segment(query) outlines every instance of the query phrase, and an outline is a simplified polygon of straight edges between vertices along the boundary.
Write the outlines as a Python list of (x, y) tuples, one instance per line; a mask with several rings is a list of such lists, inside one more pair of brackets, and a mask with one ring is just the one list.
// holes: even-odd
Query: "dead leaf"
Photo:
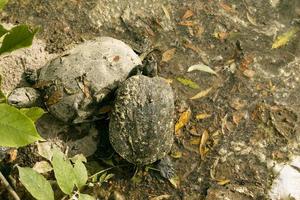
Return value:
[(180, 180), (178, 176), (175, 176), (173, 177), (169, 179), (168, 179), (170, 183), (171, 183), (173, 187), (177, 189), (179, 187), (180, 181)]
[(178, 151), (174, 151), (176, 152), (173, 152), (169, 155), (172, 157), (177, 159), (182, 157), (182, 152)]
[(198, 84), (193, 81), (189, 79), (179, 77), (175, 79), (180, 82), (180, 83), (193, 89), (197, 89), (200, 88)]
[(219, 179), (218, 181), (217, 179), (217, 184), (222, 186), (227, 184), (231, 182), (230, 181), (229, 179)]
[(206, 129), (202, 134), (200, 143), (199, 147), (199, 151), (201, 159), (204, 160), (205, 157), (208, 151), (208, 149), (206, 147), (206, 143), (209, 137), (208, 131)]
[(189, 129), (189, 133), (194, 136), (200, 136), (200, 133), (199, 135), (195, 126), (193, 126)]
[(246, 15), (248, 20), (252, 25), (257, 26), (258, 26), (258, 25), (255, 18), (253, 18), (247, 11), (247, 14)]
[(18, 153), (17, 149), (13, 149), (15, 148), (11, 149), (8, 151), (9, 158), (8, 162), (10, 163), (16, 160)]
[(211, 117), (211, 114), (203, 113), (198, 114), (196, 115), (196, 119), (200, 120), (205, 119)]
[(175, 133), (177, 136), (178, 134), (179, 136), (178, 131), (186, 125), (187, 125), (188, 121), (189, 122), (191, 115), (191, 110), (189, 109), (187, 110), (181, 114), (181, 115), (178, 121), (175, 126)]
[(188, 68), (188, 72), (196, 71), (196, 70), (205, 72), (216, 75), (218, 74), (208, 66), (202, 63), (199, 64), (193, 65), (192, 66)]
[(168, 20), (172, 20), (171, 19), (170, 15), (167, 9), (163, 4), (162, 7), (164, 13)]
[(291, 40), (293, 39), (296, 34), (300, 29), (300, 28), (296, 27), (293, 27), (291, 28), (286, 32), (277, 37), (273, 44), (272, 45), (272, 49), (275, 49), (281, 47), (285, 45)]
[(212, 34), (214, 35), (213, 36), (218, 39), (222, 41), (223, 41), (227, 38), (229, 38), (227, 37), (231, 34), (227, 32), (216, 32)]
[(208, 95), (208, 94), (212, 89), (212, 87), (211, 87), (207, 89), (198, 93), (194, 96), (189, 99), (193, 100), (198, 99), (204, 97)]
[(172, 48), (166, 51), (162, 54), (162, 60), (163, 62), (167, 62), (171, 60), (174, 56), (176, 52), (176, 48)]
[(252, 78), (254, 77), (255, 73), (255, 71), (248, 69), (246, 69), (246, 71), (245, 69), (243, 73), (244, 75), (245, 76), (251, 79)]
[(155, 197), (154, 197), (149, 200), (164, 200), (172, 198), (171, 197), (171, 195), (165, 194), (166, 195), (162, 195)]
[(247, 101), (245, 100), (243, 100), (239, 98), (234, 98), (230, 103), (229, 105), (236, 110), (240, 110), (244, 108), (246, 105)]
[(168, 84), (172, 84), (173, 83), (173, 79), (168, 79), (164, 78), (164, 81), (168, 83)]
[(193, 16), (194, 16), (194, 15), (193, 11), (189, 10), (188, 9), (182, 17), (183, 20), (185, 20)]
[(42, 174), (42, 173), (46, 173), (52, 171), (53, 168), (52, 167), (49, 163), (50, 162), (45, 161), (41, 161), (34, 164), (36, 165), (33, 166), (33, 170), (34, 170), (39, 173)]
[(185, 20), (187, 21), (182, 21), (178, 23), (178, 25), (183, 26), (194, 26), (196, 23), (193, 21)]
[(199, 54), (200, 54), (201, 50), (196, 46), (191, 43), (185, 43), (184, 45), (185, 47), (190, 49)]
[(195, 139), (191, 139), (190, 142), (191, 145), (199, 145), (200, 143), (200, 138), (193, 138)]
[(233, 121), (237, 126), (244, 117), (246, 115), (242, 112), (234, 112), (233, 115)]
[(230, 13), (234, 12), (233, 8), (229, 5), (225, 4), (227, 3), (221, 2), (219, 4), (221, 8), (227, 12), (232, 12)]

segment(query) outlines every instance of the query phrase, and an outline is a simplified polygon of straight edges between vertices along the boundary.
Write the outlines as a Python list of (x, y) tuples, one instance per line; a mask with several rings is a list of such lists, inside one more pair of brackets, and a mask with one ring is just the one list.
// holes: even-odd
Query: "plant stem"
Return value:
[(20, 198), (14, 190), (10, 185), (9, 183), (3, 175), (1, 171), (0, 174), (0, 179), (3, 183), (5, 187), (13, 197), (15, 200), (20, 200)]
[(128, 164), (123, 164), (125, 165), (120, 165), (107, 168), (96, 173), (90, 176), (89, 179), (94, 177), (100, 174), (115, 168), (119, 167), (128, 166)]

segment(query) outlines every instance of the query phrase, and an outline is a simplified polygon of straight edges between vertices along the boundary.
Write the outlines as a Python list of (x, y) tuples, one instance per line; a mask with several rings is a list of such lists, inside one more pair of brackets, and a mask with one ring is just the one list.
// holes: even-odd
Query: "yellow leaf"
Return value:
[(199, 152), (202, 160), (204, 160), (205, 156), (208, 151), (208, 149), (206, 147), (206, 143), (208, 139), (209, 135), (208, 136), (208, 132), (206, 129), (202, 134), (202, 135), (199, 147)]
[(205, 90), (200, 92), (194, 96), (190, 98), (192, 100), (201, 98), (207, 96), (207, 95), (212, 89), (212, 87), (209, 88)]
[(174, 152), (173, 151), (170, 155), (171, 157), (176, 158), (181, 158), (182, 156), (182, 152), (178, 151)]
[(163, 62), (167, 62), (171, 60), (175, 54), (176, 50), (176, 48), (171, 48), (173, 49), (170, 49), (166, 51), (162, 54), (162, 60)]
[(222, 186), (227, 184), (231, 182), (230, 181), (229, 179), (219, 179), (221, 180), (217, 180), (217, 184)]
[(178, 188), (180, 183), (180, 180), (178, 176), (174, 176), (176, 177), (173, 177), (169, 179), (168, 179), (170, 183), (171, 183), (174, 188)]
[(285, 45), (291, 40), (300, 29), (297, 27), (293, 27), (291, 28), (286, 32), (279, 36), (277, 38), (272, 45), (272, 49), (275, 49)]
[(211, 114), (203, 113), (196, 115), (196, 119), (200, 120), (205, 119), (211, 117)]
[(191, 111), (189, 108), (188, 110), (182, 113), (178, 121), (175, 126), (175, 134), (178, 135), (178, 131), (182, 128), (189, 122), (191, 115)]
[(197, 89), (200, 88), (198, 84), (193, 81), (192, 80), (178, 77), (177, 80), (178, 81), (182, 84), (189, 87), (193, 89)]

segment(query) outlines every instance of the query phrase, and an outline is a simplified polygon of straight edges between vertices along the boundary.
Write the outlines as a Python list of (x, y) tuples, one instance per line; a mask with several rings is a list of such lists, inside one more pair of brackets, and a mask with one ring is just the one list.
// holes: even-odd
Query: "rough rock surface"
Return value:
[(140, 165), (152, 163), (159, 159), (163, 158), (171, 149), (173, 141), (173, 132), (174, 126), (173, 122), (174, 106), (174, 96), (171, 88), (166, 81), (158, 77), (151, 78), (141, 75), (137, 75), (126, 80), (118, 90), (114, 108), (111, 115), (110, 124), (110, 140), (112, 145), (116, 151), (118, 153), (129, 162)]
[(137, 65), (142, 64), (138, 56), (130, 47), (121, 41), (108, 37), (101, 37), (95, 40), (86, 42), (77, 46), (62, 56), (55, 59), (46, 66), (41, 69), (38, 82), (37, 87), (42, 88), (46, 88), (46, 103), (50, 111), (54, 116), (63, 121), (76, 123), (83, 122), (97, 110), (97, 106), (111, 91), (115, 89), (118, 83), (124, 81), (132, 69)]
[(40, 99), (40, 95), (38, 91), (33, 88), (29, 87), (22, 87), (14, 89), (7, 99), (9, 104), (13, 105), (19, 108), (30, 107), (37, 106), (39, 103)]

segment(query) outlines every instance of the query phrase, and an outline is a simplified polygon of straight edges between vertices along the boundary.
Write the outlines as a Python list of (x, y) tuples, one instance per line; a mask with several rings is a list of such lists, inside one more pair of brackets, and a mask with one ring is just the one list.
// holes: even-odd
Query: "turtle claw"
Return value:
[(165, 179), (170, 179), (174, 177), (176, 173), (171, 160), (170, 157), (167, 156), (163, 158), (157, 163), (157, 167), (162, 177), (167, 178)]

